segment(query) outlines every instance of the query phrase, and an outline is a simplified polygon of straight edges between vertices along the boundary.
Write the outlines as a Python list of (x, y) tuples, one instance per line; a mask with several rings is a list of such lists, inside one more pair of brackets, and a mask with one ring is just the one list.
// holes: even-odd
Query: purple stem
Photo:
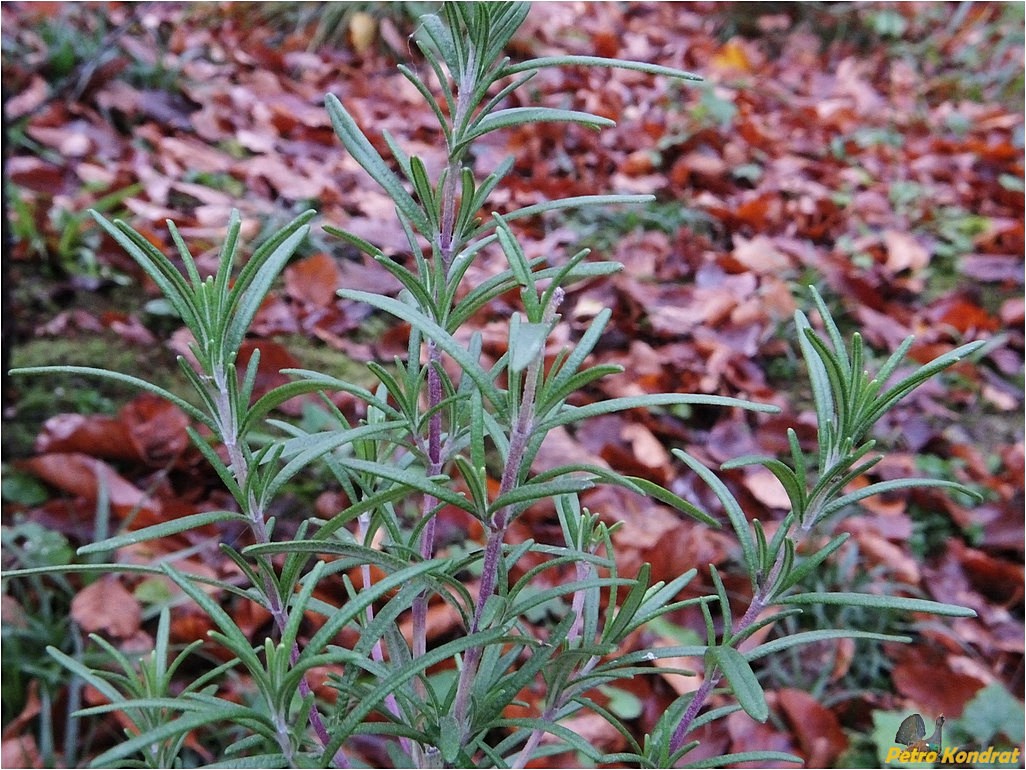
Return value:
[[(213, 380), (218, 390), (216, 397), (221, 438), (229, 454), (230, 468), (240, 488), (244, 489), (248, 478), (248, 467), (238, 441), (238, 421), (230, 403), (224, 369), (215, 369)], [(280, 592), (271, 574), (264, 574), (263, 590), (268, 603), (268, 607), (279, 633), (283, 633), (288, 623), (288, 612), (284, 606)], [(248, 519), (256, 542), (261, 545), (271, 542), (262, 511), (251, 491), (248, 501)], [(327, 747), (331, 741), (331, 737), (315, 702), (311, 702), (309, 713), (309, 721), (322, 746)], [(350, 766), (346, 755), (340, 746), (330, 761), (333, 767), (346, 768)], [(299, 692), (304, 699), (313, 693), (305, 675), (299, 682)], [(290, 661), (294, 666), (300, 656), (300, 649), (297, 641), (290, 652)], [(287, 754), (291, 754), (291, 746), (283, 745), (282, 749)], [(281, 740), (288, 740), (286, 735)]]
[[(720, 674), (715, 668), (711, 668), (698, 690), (696, 690), (691, 700), (671, 738), (670, 747), (671, 755), (684, 745), (686, 736), (699, 713), (720, 679)], [(781, 548), (768, 576), (757, 591), (745, 613), (737, 622), (731, 636), (736, 637), (748, 630), (757, 620), (760, 613), (765, 609), (783, 565), (785, 549)]]
[[(437, 368), (440, 363), (440, 354), (434, 341), (428, 341), (428, 370), (427, 374), (428, 394), (428, 410), (436, 409), (429, 420), (428, 451), (428, 476), (434, 476), (440, 473), (442, 468), (441, 446), (442, 421), (440, 412), (436, 408), (442, 399), (442, 387)], [(422, 657), (426, 652), (426, 622), (428, 603), (428, 595), (425, 590), (417, 596), (412, 607), (413, 626), (412, 641), (412, 654), (414, 658)], [(425, 560), (433, 558), (436, 522), (432, 513), (438, 501), (433, 495), (425, 495), (422, 504), (422, 517), (428, 519), (423, 530), (420, 543), (420, 555)]]
[[(511, 491), (519, 481), (521, 468), (534, 424), (535, 397), (544, 357), (544, 347), (529, 364), (525, 373), (523, 394), (516, 421), (511, 434), (507, 459), (501, 479), (497, 499)], [(495, 513), (489, 526), (489, 536), (486, 545), (478, 596), (470, 631), (471, 636), (479, 631), (485, 605), (496, 589), (502, 548), (512, 509), (508, 504)], [(476, 645), (467, 650), (459, 677), (453, 712), (461, 731), (461, 744), (468, 737), (470, 725), (468, 718), (471, 686), (484, 650), (482, 646)], [(545, 321), (550, 323), (564, 295), (558, 288), (545, 311)]]

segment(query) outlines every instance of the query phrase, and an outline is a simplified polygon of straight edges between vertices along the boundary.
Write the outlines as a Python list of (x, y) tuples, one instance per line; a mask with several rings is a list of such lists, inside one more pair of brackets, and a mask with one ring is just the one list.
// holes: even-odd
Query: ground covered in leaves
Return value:
[[(887, 418), (877, 435), (891, 450), (874, 479), (920, 474), (960, 480), (985, 495), (979, 506), (932, 489), (866, 503), (837, 525), (854, 535), (809, 590), (877, 590), (965, 604), (979, 617), (948, 622), (845, 608), (765, 629), (767, 635), (840, 624), (916, 637), (907, 647), (833, 643), (769, 661), (759, 670), (774, 716), (763, 726), (738, 713), (704, 731), (701, 756), (762, 748), (796, 752), (812, 766), (876, 766), (905, 713), (946, 714), (953, 736), (1021, 746), (1023, 677), (1023, 16), (1019, 4), (589, 4), (537, 4), (508, 54), (516, 58), (566, 52), (640, 59), (697, 72), (706, 82), (687, 87), (637, 73), (576, 69), (541, 74), (517, 102), (585, 109), (618, 121), (604, 133), (545, 125), (511, 131), (476, 148), (476, 163), (485, 173), (511, 152), (517, 165), (491, 203), (499, 212), (557, 197), (616, 191), (653, 193), (657, 202), (641, 208), (531, 221), (521, 226), (532, 256), (572, 253), (584, 245), (627, 266), (621, 274), (572, 290), (563, 306), (563, 336), (572, 340), (603, 305), (615, 316), (594, 357), (628, 369), (589, 390), (590, 400), (667, 390), (737, 395), (781, 406), (776, 417), (700, 409), (612, 415), (552, 438), (537, 467), (578, 458), (649, 478), (715, 511), (715, 500), (667, 451), (679, 446), (713, 467), (740, 454), (785, 452), (788, 426), (809, 440), (814, 422), (790, 318), (796, 307), (808, 309), (807, 283), (817, 286), (848, 332), (859, 329), (879, 359), (913, 333), (912, 359), (922, 362), (971, 339), (989, 340), (981, 355), (918, 391)], [(432, 115), (394, 65), (410, 54), (411, 3), (305, 20), (301, 5), (3, 4), (5, 147), (4, 366), (62, 363), (108, 365), (183, 390), (173, 362), (187, 342), (153, 286), (84, 213), (90, 206), (122, 217), (170, 253), (164, 218), (174, 219), (202, 266), (211, 269), (231, 208), (240, 208), (250, 242), (305, 208), (394, 252), (406, 248), (389, 201), (340, 147), (322, 105), (325, 92), (335, 93), (383, 150), (383, 129), (436, 170), (445, 159)], [(73, 548), (102, 534), (227, 505), (229, 498), (186, 437), (187, 417), (162, 402), (86, 381), (4, 379), (3, 567), (75, 562)], [(100, 697), (88, 688), (75, 690), (42, 648), (51, 643), (72, 651), (94, 630), (127, 651), (149, 650), (156, 611), (172, 597), (160, 580), (112, 576), (99, 580), (5, 581), (3, 593), (3, 764), (9, 766), (83, 762), (118, 735), (117, 716), (74, 724), (67, 713)], [(317, 229), (260, 312), (247, 348), (262, 350), (259, 390), (283, 381), (278, 369), (299, 365), (367, 381), (361, 363), (405, 354), (404, 329), (334, 294), (337, 287), (396, 292), (389, 274)], [(615, 537), (623, 573), (651, 561), (655, 580), (714, 563), (743, 608), (748, 589), (730, 538), (625, 493), (600, 489), (584, 499), (589, 508), (624, 524)], [(112, 557), (131, 564), (170, 560), (192, 573), (230, 576), (215, 545), (240, 533), (210, 530), (122, 550)], [(636, 679), (616, 710), (644, 731), (693, 680), (670, 674)], [(750, 468), (724, 474), (750, 517), (779, 522), (787, 499), (768, 472)], [(284, 527), (337, 510), (336, 494), (311, 477), (293, 487), (276, 514)], [(696, 641), (702, 615), (684, 612), (635, 636), (635, 647)], [(472, 322), (493, 359), (502, 354), (513, 297), (502, 297)], [(173, 614), (176, 642), (201, 638), (209, 621), (183, 604)], [(549, 511), (522, 517), (515, 538), (558, 539)], [(269, 627), (266, 612), (236, 602), (228, 605), (242, 628), (258, 638)], [(600, 721), (574, 725), (595, 744), (616, 752), (623, 737)], [(443, 517), (443, 539), (454, 546), (481, 536), (455, 515)], [(429, 625), (435, 641), (459, 632), (457, 618), (440, 607)], [(199, 733), (191, 750), (209, 761), (219, 738)], [(471, 270), (476, 281), (502, 269), (494, 254)], [(287, 413), (304, 420), (304, 403), (293, 402)]]

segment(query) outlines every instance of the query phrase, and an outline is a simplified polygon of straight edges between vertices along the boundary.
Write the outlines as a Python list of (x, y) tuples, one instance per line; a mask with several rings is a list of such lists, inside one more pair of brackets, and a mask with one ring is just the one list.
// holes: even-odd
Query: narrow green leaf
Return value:
[(851, 592), (808, 592), (778, 599), (779, 603), (801, 605), (817, 604), (855, 606), (879, 609), (890, 609), (911, 612), (921, 612), (944, 616), (959, 617), (976, 617), (976, 612), (971, 609), (955, 605), (920, 599)]
[[(634, 582), (630, 579), (606, 577), (607, 578), (592, 577), (587, 579), (562, 583), (555, 587), (532, 593), (525, 598), (517, 602), (512, 609), (512, 615), (517, 616), (525, 615), (532, 609), (552, 600), (568, 596), (577, 591), (586, 591), (590, 589), (599, 589), (604, 587), (630, 585)], [(497, 599), (494, 595), (488, 600)]]
[[(211, 287), (214, 297), (210, 298), (217, 301), (215, 314), (211, 317), (221, 316), (224, 309), (223, 299), (228, 296), (230, 290), (229, 281), (236, 255), (241, 227), (241, 217), (239, 211), (233, 208), (230, 215), (225, 238), (218, 256), (218, 268)], [(196, 287), (199, 291), (199, 283)]]
[(778, 586), (774, 592), (774, 596), (778, 596), (783, 592), (802, 581), (805, 577), (813, 572), (850, 537), (850, 533), (841, 533), (833, 538), (827, 545), (818, 550), (813, 554), (799, 563), (797, 567), (783, 574)]
[(334, 236), (342, 239), (362, 252), (373, 257), (384, 256), (384, 253), (379, 248), (368, 241), (348, 231), (329, 225), (324, 225), (323, 229), (330, 234)]
[(221, 630), (230, 644), (231, 649), (240, 659), (253, 675), (263, 668), (251, 648), (249, 641), (225, 610), (204, 591), (196, 587), (191, 578), (164, 562), (161, 566), (162, 571), (189, 596), (196, 602), (199, 606)]
[(488, 507), (487, 489), (483, 465), (476, 468), (462, 455), (457, 455), (454, 460), (469, 491), (474, 505), (478, 512), (476, 517), (483, 518)]
[(562, 366), (557, 372), (550, 376), (550, 382), (546, 384), (541, 409), (548, 411), (552, 404), (561, 399), (568, 384), (577, 373), (587, 357), (601, 338), (602, 334), (612, 315), (612, 311), (608, 308), (603, 308), (595, 317)]
[(491, 9), (487, 9), (489, 13), (494, 13), (486, 27), (488, 33), (486, 45), (483, 50), (482, 66), (486, 65), (500, 56), (516, 32), (526, 19), (530, 9), (530, 4), (525, 2), (509, 3), (498, 6), (498, 11)]
[(981, 340), (964, 345), (933, 360), (891, 388), (880, 396), (875, 407), (865, 418), (865, 422), (870, 425), (874, 423), (897, 402), (931, 377), (958, 362), (983, 346), (985, 342)]
[[(655, 200), (655, 196), (648, 194), (629, 195), (623, 194), (609, 194), (607, 195), (587, 195), (547, 201), (517, 209), (502, 216), (507, 222), (519, 219), (532, 217), (544, 213), (570, 208), (603, 207), (614, 205), (630, 205), (647, 203)], [(495, 220), (489, 220), (472, 233), (476, 236), (494, 229), (496, 225)]]
[(549, 325), (544, 323), (519, 322), (520, 314), (514, 314), (509, 329), (509, 344), (510, 357), (509, 368), (511, 372), (518, 373), (526, 369), (543, 351), (549, 332)]
[(422, 279), (411, 271), (387, 256), (376, 257), (376, 261), (397, 278), (416, 300), (421, 310), (426, 314), (437, 315), (437, 304), (426, 289)]
[(603, 631), (602, 644), (618, 644), (626, 634), (628, 629), (644, 600), (648, 587), (648, 583), (651, 572), (651, 567), (648, 563), (644, 563), (639, 570), (634, 584), (612, 621), (607, 623), (606, 627)]
[[(457, 53), (456, 42), (453, 35), (437, 14), (426, 14), (419, 17), (419, 25), (415, 40), (429, 49), (434, 48), (454, 73), (457, 71), (459, 57)], [(422, 36), (419, 32), (423, 32), (426, 37)]]
[(75, 712), (77, 716), (89, 716), (131, 709), (148, 710), (169, 710), (187, 712), (194, 712), (206, 710), (208, 706), (201, 701), (185, 698), (167, 697), (163, 698), (154, 697), (150, 698), (136, 698), (126, 699), (119, 702), (103, 704), (81, 709)]
[(505, 66), (501, 73), (503, 77), (548, 67), (558, 67), (587, 66), (624, 69), (700, 83), (704, 79), (699, 75), (682, 70), (649, 63), (603, 57), (580, 55), (563, 55), (561, 56), (541, 57)]
[(239, 770), (262, 770), (266, 768), (286, 767), (289, 761), (283, 754), (279, 753), (248, 755), (233, 759), (223, 759), (213, 763), (203, 765), (204, 768), (211, 768)]
[(456, 506), (473, 514), (474, 510), (472, 505), (464, 495), (453, 490), (445, 484), (439, 483), (437, 479), (449, 480), (445, 477), (437, 477), (431, 478), (424, 475), (422, 471), (407, 470), (388, 463), (369, 462), (353, 458), (340, 458), (339, 462), (345, 467), (398, 483), (412, 489), (416, 489), (431, 495), (437, 499)]
[(624, 371), (624, 366), (617, 364), (599, 364), (571, 376), (559, 387), (545, 387), (539, 397), (536, 412), (539, 417), (544, 417), (552, 408), (561, 406), (569, 395), (580, 390), (595, 381)]
[[(499, 728), (519, 728), (525, 730), (538, 730), (551, 735), (563, 741), (566, 745), (563, 749), (570, 748), (574, 749), (593, 762), (597, 763), (602, 756), (593, 745), (579, 735), (563, 725), (550, 720), (523, 718), (503, 718), (493, 721), (493, 726)], [(538, 756), (537, 752), (534, 756)]]
[(718, 521), (696, 506), (658, 484), (644, 478), (635, 476), (626, 476), (627, 480), (641, 489), (643, 493), (709, 526), (718, 528), (722, 525)]
[(327, 748), (329, 752), (338, 748), (345, 739), (366, 716), (379, 707), (380, 702), (389, 694), (397, 692), (402, 685), (428, 668), (449, 659), (471, 647), (478, 646), (486, 646), (497, 643), (505, 637), (504, 628), (495, 628), (458, 638), (429, 651), (424, 655), (414, 659), (407, 665), (390, 672), (390, 675), (378, 684), (342, 719), (332, 742)]
[(721, 465), (721, 471), (753, 465), (761, 465), (771, 472), (781, 484), (787, 494), (793, 510), (797, 513), (803, 512), (806, 501), (805, 499), (806, 491), (793, 470), (777, 458), (753, 455), (740, 457), (727, 461)]
[(783, 752), (767, 750), (752, 751), (731, 753), (693, 761), (686, 764), (690, 768), (711, 768), (734, 767), (741, 763), (751, 762), (760, 763), (755, 766), (769, 767), (778, 762), (787, 762), (800, 765), (804, 763), (803, 759), (795, 755)]
[(897, 349), (889, 356), (887, 360), (878, 372), (875, 379), (880, 386), (886, 385), (887, 382), (904, 359), (912, 345), (915, 339), (914, 335), (910, 335), (904, 339)]
[[(245, 411), (245, 417), (239, 432), (240, 436), (244, 436), (262, 419), (271, 411), (287, 401), (298, 396), (309, 393), (316, 393), (328, 389), (326, 381), (309, 379), (291, 382), (278, 386), (267, 392), (255, 403)], [(281, 370), (282, 374), (286, 370)]]
[(131, 256), (157, 285), (168, 302), (173, 306), (187, 326), (196, 333), (206, 327), (203, 317), (195, 303), (191, 290), (184, 278), (171, 262), (145, 238), (122, 221), (116, 220), (112, 223), (94, 210), (90, 212), (95, 221)]
[[(519, 285), (511, 269), (504, 271), (484, 281), (470, 290), (465, 296), (461, 297), (452, 309), (446, 322), (446, 328), (451, 333), (460, 327), (483, 306), (492, 299)], [(492, 235), (481, 240), (457, 256), (450, 271), (449, 281), (450, 286), (448, 295), (451, 301), (455, 299), (455, 279), (464, 273), (474, 256), (479, 252), (478, 245), (487, 245), (497, 240), (497, 236)], [(532, 269), (546, 261), (544, 257), (538, 257), (527, 262)], [(543, 277), (540, 272), (535, 274), (535, 279)]]
[(418, 91), (432, 110), (439, 125), (443, 131), (447, 145), (452, 145), (452, 135), (449, 123), (433, 94), (417, 73), (404, 64), (400, 64), (396, 66), (400, 72)]
[(724, 647), (729, 646), (732, 638), (733, 619), (727, 592), (722, 580), (719, 576), (719, 572), (714, 565), (709, 565), (710, 575), (711, 576), (719, 603), (724, 627), (722, 641)]
[(710, 487), (721, 502), (741, 545), (745, 563), (754, 585), (755, 579), (759, 572), (759, 564), (748, 520), (737, 501), (723, 482), (710, 470), (698, 461), (679, 449), (673, 449), (672, 453), (686, 464), (702, 478)]
[[(402, 426), (400, 421), (388, 421), (376, 424), (364, 425), (347, 430), (331, 431), (286, 440), (280, 447), (282, 452), (293, 458), (277, 471), (262, 492), (260, 497), (266, 502), (273, 498), (281, 486), (312, 462), (341, 447), (363, 439), (388, 435), (394, 429)], [(267, 455), (265, 461), (269, 461), (271, 455)]]
[[(437, 213), (441, 206), (441, 201), (436, 199), (435, 193), (428, 177), (427, 170), (422, 160), (416, 156), (411, 156), (410, 161), (410, 178), (415, 191), (421, 202), (421, 206), (427, 217), (430, 230), (427, 232), (435, 232), (439, 230), (439, 225)], [(440, 179), (440, 185), (444, 181)]]
[(906, 488), (948, 488), (978, 499), (981, 497), (978, 493), (958, 482), (941, 479), (917, 478), (905, 478), (875, 483), (854, 491), (835, 500), (824, 507), (821, 516), (825, 517), (851, 504), (871, 496)]
[[(291, 650), (296, 641), (300, 625), (305, 615), (307, 606), (314, 590), (318, 586), (325, 569), (325, 561), (318, 561), (303, 581), (301, 590), (293, 597), (289, 605), (288, 622), (281, 635), (281, 643)], [(284, 585), (290, 585), (286, 581)]]
[(385, 191), (401, 212), (423, 233), (430, 232), (428, 217), (389, 168), (343, 105), (333, 94), (327, 94), (326, 99), (326, 107), (336, 133), (346, 148), (355, 159)]
[(104, 696), (114, 703), (120, 703), (126, 699), (110, 682), (100, 676), (89, 667), (52, 646), (47, 646), (46, 652), (67, 669), (94, 687)]
[(815, 335), (807, 318), (801, 311), (796, 310), (794, 316), (799, 345), (802, 352), (813, 393), (818, 425), (821, 432), (820, 441), (821, 457), (828, 448), (823, 440), (822, 431), (834, 421), (834, 404), (830, 380), (826, 367), (811, 339)]
[(114, 760), (128, 757), (166, 739), (184, 735), (195, 729), (220, 722), (230, 723), (234, 721), (250, 721), (259, 717), (259, 713), (249, 707), (236, 705), (226, 701), (224, 706), (204, 712), (183, 716), (122, 741), (94, 758), (90, 765), (94, 767), (112, 767)]
[[(311, 638), (300, 656), (297, 666), (314, 657), (318, 651), (323, 650), (335, 636), (339, 632), (363, 614), (369, 606), (392, 591), (405, 585), (428, 578), (429, 573), (444, 570), (447, 563), (443, 560), (432, 560), (406, 567), (376, 582), (372, 586), (361, 589), (359, 593), (330, 616), (327, 621)], [(412, 595), (405, 597), (412, 602)]]
[(514, 506), (560, 495), (580, 492), (593, 487), (595, 483), (589, 479), (573, 478), (564, 478), (545, 482), (529, 482), (518, 486), (496, 499), (489, 508), (490, 515), (508, 506)]
[(248, 501), (231, 470), (225, 464), (219, 455), (210, 445), (207, 440), (191, 427), (187, 425), (186, 432), (190, 439), (218, 475), (224, 485), (237, 502), (242, 506), (247, 505)]
[(704, 405), (739, 408), (766, 413), (774, 413), (780, 410), (776, 406), (728, 397), (702, 394), (653, 394), (647, 395), (609, 399), (580, 407), (565, 406), (553, 416), (543, 421), (537, 426), (537, 430), (548, 431), (555, 427), (591, 418), (599, 415), (613, 413), (638, 408), (648, 408), (678, 405)]
[(156, 539), (193, 529), (217, 522), (231, 520), (248, 521), (247, 517), (237, 512), (225, 511), (214, 511), (184, 516), (170, 521), (129, 532), (97, 542), (88, 544), (77, 549), (80, 556), (117, 549), (125, 546)]
[[(306, 238), (309, 229), (307, 225), (300, 226), (271, 253), (247, 285), (242, 284), (242, 275), (232, 291), (228, 310), (231, 314), (224, 340), (226, 352), (233, 353), (238, 351), (256, 313), (275, 279), (301, 242)], [(314, 216), (312, 211), (300, 217), (296, 221)]]
[(165, 221), (174, 243), (186, 267), (187, 274), (194, 287), (199, 286), (202, 281), (199, 274), (193, 257), (178, 229), (172, 220), (168, 219)]
[(764, 693), (749, 663), (742, 654), (732, 647), (725, 645), (717, 645), (708, 649), (706, 655), (723, 673), (729, 682), (738, 702), (748, 715), (759, 722), (765, 722), (769, 716), (769, 710)]
[(497, 409), (503, 409), (505, 400), (489, 376), (461, 345), (444, 329), (411, 306), (394, 299), (366, 292), (342, 289), (337, 293), (344, 298), (366, 303), (385, 311), (400, 319), (405, 321), (416, 327), (456, 361), (464, 373), (472, 379), (480, 388), (482, 392)]
[(453, 715), (449, 714), (443, 714), (439, 722), (439, 742), (438, 746), (447, 765), (452, 766), (459, 755), (461, 749), (460, 742), (460, 727)]
[[(317, 382), (321, 385), (324, 390), (335, 390), (349, 393), (355, 396), (360, 400), (382, 412), (390, 418), (399, 417), (398, 413), (383, 399), (377, 397), (367, 388), (351, 383), (347, 381), (321, 372), (309, 370), (292, 368), (287, 368), (279, 371), (283, 374)], [(250, 409), (256, 409), (255, 405)]]
[(792, 647), (829, 640), (843, 638), (864, 639), (878, 641), (905, 643), (912, 642), (911, 637), (843, 629), (826, 629), (814, 631), (801, 632), (778, 638), (760, 645), (744, 653), (749, 662), (775, 654)]
[(841, 369), (844, 379), (850, 376), (851, 368), (847, 358), (847, 353), (843, 338), (825, 302), (815, 286), (809, 285), (809, 290), (831, 342), (832, 347)]
[[(99, 563), (97, 564), (70, 564), (15, 570), (5, 570), (3, 574), (4, 579), (17, 579), (40, 575), (80, 574), (97, 575), (124, 573), (152, 575), (165, 575), (160, 567), (114, 563)], [(254, 599), (247, 591), (223, 580), (190, 573), (181, 573), (190, 580), (223, 590), (246, 599)]]

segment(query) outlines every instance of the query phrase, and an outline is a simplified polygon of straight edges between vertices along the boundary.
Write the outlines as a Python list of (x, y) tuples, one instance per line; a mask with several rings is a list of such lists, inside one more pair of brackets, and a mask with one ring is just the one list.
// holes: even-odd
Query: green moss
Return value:
[[(111, 414), (139, 392), (131, 387), (97, 377), (69, 374), (38, 376), (13, 376), (12, 383), (17, 395), (10, 413), (4, 422), (3, 449), (5, 456), (24, 456), (30, 453), (33, 441), (44, 421), (58, 413)], [(11, 368), (60, 365), (96, 367), (142, 377), (194, 403), (195, 399), (190, 387), (178, 368), (174, 356), (162, 346), (143, 347), (129, 344), (112, 332), (93, 336), (34, 339), (12, 350)]]
[(278, 340), (301, 364), (302, 368), (313, 370), (369, 388), (375, 387), (378, 381), (363, 362), (355, 361), (344, 353), (315, 340), (299, 335), (291, 335)]

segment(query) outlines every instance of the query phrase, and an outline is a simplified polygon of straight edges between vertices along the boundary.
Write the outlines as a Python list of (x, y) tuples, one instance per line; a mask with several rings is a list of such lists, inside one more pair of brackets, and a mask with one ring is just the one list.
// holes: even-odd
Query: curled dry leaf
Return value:
[(930, 259), (929, 252), (918, 240), (908, 233), (894, 230), (887, 230), (883, 236), (887, 254), (885, 266), (895, 274), (907, 270), (916, 271), (928, 266)]
[(351, 42), (355, 51), (361, 55), (367, 53), (377, 40), (377, 20), (370, 14), (364, 11), (357, 11), (350, 17), (348, 29)]
[(87, 452), (93, 456), (111, 459), (137, 459), (137, 453), (128, 438), (128, 432), (124, 424), (115, 418), (102, 415), (61, 414), (47, 420), (36, 440), (35, 447), (37, 452), (46, 453)]
[(157, 517), (161, 509), (160, 501), (151, 497), (123, 478), (106, 463), (81, 453), (49, 453), (24, 461), (19, 465), (54, 487), (95, 503), (98, 499), (101, 482), (105, 487), (112, 509), (119, 518), (138, 511)]
[[(426, 623), (426, 638), (430, 643), (439, 638), (447, 636), (457, 629), (461, 623), (461, 615), (452, 605), (444, 601), (438, 601), (433, 603), (428, 607)], [(412, 644), (412, 616), (400, 622), (399, 627), (408, 644)]]
[(921, 578), (918, 562), (904, 549), (899, 544), (893, 543), (874, 533), (865, 530), (855, 533), (855, 538), (858, 543), (860, 551), (870, 565), (880, 565), (886, 568), (896, 580), (911, 585), (918, 585)]
[(944, 654), (933, 648), (921, 644), (898, 649), (896, 663), (892, 673), (892, 680), (897, 691), (930, 713), (947, 715), (950, 719), (960, 716), (965, 706), (985, 684), (973, 674), (955, 671)]
[(748, 469), (744, 477), (744, 485), (760, 503), (770, 508), (789, 509), (791, 504), (786, 492), (773, 473), (761, 466)]
[(333, 303), (336, 298), (336, 291), (341, 285), (341, 271), (333, 258), (322, 252), (303, 259), (288, 266), (284, 273), (286, 292), (293, 298), (316, 306), (325, 307)]
[[(42, 704), (39, 695), (39, 680), (32, 680), (29, 684), (24, 706), (20, 714), (9, 722), (3, 729), (2, 740), (17, 739), (34, 721), (40, 713)], [(21, 764), (7, 764), (7, 758), (6, 753), (3, 757), (4, 767), (21, 767)], [(6, 620), (6, 606), (5, 608), (5, 624)]]
[(176, 406), (156, 396), (149, 394), (144, 394), (131, 401), (121, 412), (120, 417), (127, 427), (130, 442), (141, 460), (152, 466), (164, 466), (183, 453), (189, 445), (189, 439), (186, 430), (189, 424), (188, 417)]
[[(693, 692), (698, 689), (702, 681), (701, 674), (704, 669), (704, 663), (701, 657), (688, 656), (661, 657), (653, 661), (653, 665), (658, 668), (673, 669), (695, 672), (694, 677), (668, 671), (661, 674), (662, 679), (678, 694), (682, 696)], [(656, 648), (678, 646), (680, 643), (665, 637), (657, 637), (651, 647)]]
[(108, 575), (97, 580), (78, 592), (72, 601), (71, 616), (86, 632), (102, 632), (107, 635), (123, 639), (131, 636), (139, 630), (141, 619), (141, 609), (138, 601), (121, 583), (116, 576)]
[[(752, 719), (741, 710), (729, 715), (726, 719), (727, 731), (731, 738), (733, 751), (742, 751), (763, 750), (793, 753), (797, 749), (791, 735), (777, 730), (772, 721), (760, 723)], [(770, 762), (763, 767), (793, 768), (794, 764)], [(767, 700), (772, 711), (774, 709), (775, 693), (767, 693)]]
[(834, 767), (840, 754), (847, 748), (848, 742), (835, 713), (821, 704), (809, 693), (794, 689), (783, 689), (777, 692), (778, 702), (791, 725), (809, 767)]

